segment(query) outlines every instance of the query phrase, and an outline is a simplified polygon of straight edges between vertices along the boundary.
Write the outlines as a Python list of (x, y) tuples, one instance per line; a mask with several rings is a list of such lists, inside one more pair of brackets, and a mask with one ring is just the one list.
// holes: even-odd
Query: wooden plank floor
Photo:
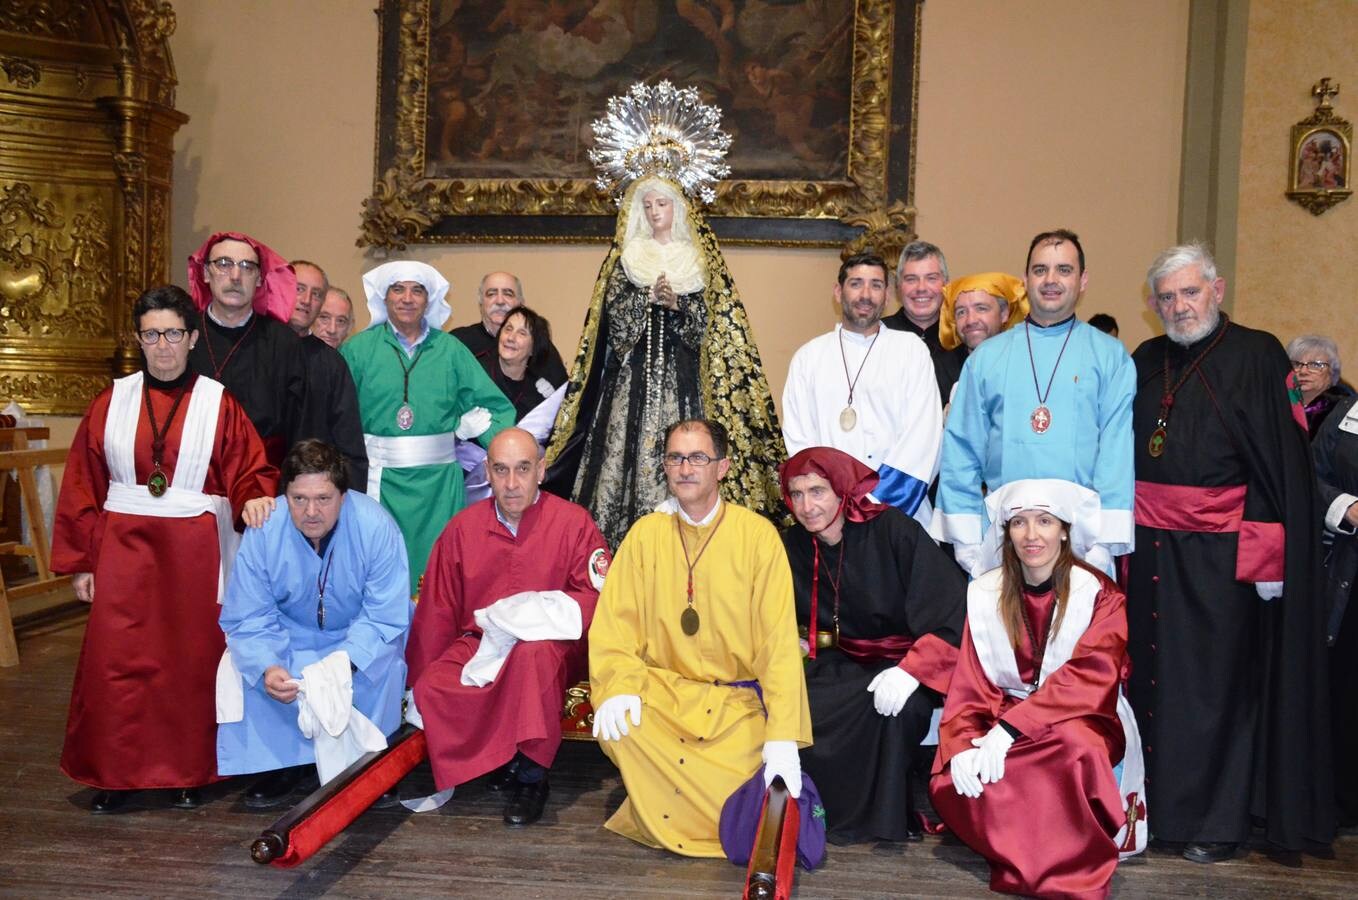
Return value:
[[(567, 743), (557, 763), (547, 814), (539, 825), (514, 831), (501, 824), (502, 801), (477, 782), (463, 787), (444, 810), (423, 815), (373, 809), (311, 861), (292, 871), (261, 867), (250, 861), (247, 846), (278, 814), (247, 811), (240, 802), (240, 779), (209, 789), (210, 803), (193, 812), (173, 810), (164, 796), (147, 791), (137, 809), (124, 815), (95, 817), (85, 810), (93, 792), (66, 779), (57, 768), (71, 680), (84, 625), (79, 619), (20, 636), (21, 666), (0, 671), (0, 896), (29, 898), (116, 897), (435, 897), (458, 896), (536, 898), (669, 897), (739, 897), (742, 871), (722, 860), (688, 860), (637, 846), (604, 830), (600, 824), (624, 796), (617, 773), (593, 744)], [(1358, 897), (1358, 834), (1340, 838), (1330, 859), (1307, 856), (1278, 860), (1257, 848), (1229, 863), (1203, 867), (1157, 851), (1121, 865), (1112, 886), (1117, 897)], [(815, 873), (798, 873), (798, 898), (912, 897), (973, 897), (986, 895), (986, 866), (955, 839), (929, 837), (921, 845), (871, 844), (830, 848), (827, 864)], [(426, 766), (412, 774), (410, 788), (433, 787)], [(1033, 840), (1042, 840), (1041, 822), (1033, 822)]]

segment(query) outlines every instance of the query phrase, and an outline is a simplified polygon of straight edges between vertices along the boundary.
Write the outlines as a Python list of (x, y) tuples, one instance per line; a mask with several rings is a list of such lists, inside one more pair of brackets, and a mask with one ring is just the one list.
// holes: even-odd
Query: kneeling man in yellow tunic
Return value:
[(724, 801), (764, 763), (766, 783), (780, 775), (794, 797), (801, 793), (799, 747), (811, 745), (812, 732), (797, 632), (790, 568), (779, 536), (767, 519), (719, 498), (718, 484), (729, 468), (726, 431), (719, 423), (694, 418), (667, 429), (663, 462), (671, 497), (659, 510), (640, 519), (627, 533), (610, 567), (589, 635), (591, 687), (595, 708), (594, 735), (621, 772), (628, 797), (605, 827), (643, 844), (694, 857), (723, 857), (717, 822)]

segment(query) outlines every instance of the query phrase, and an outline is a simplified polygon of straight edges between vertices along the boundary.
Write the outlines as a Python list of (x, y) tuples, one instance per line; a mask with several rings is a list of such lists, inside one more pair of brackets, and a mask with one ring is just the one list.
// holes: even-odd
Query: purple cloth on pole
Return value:
[[(732, 863), (739, 865), (748, 864), (757, 834), (760, 816), (767, 790), (764, 783), (764, 767), (762, 764), (752, 777), (734, 792), (724, 803), (719, 822), (719, 836), (724, 851)], [(796, 801), (799, 806), (800, 820), (797, 848), (798, 861), (807, 871), (822, 865), (826, 850), (825, 813), (818, 790), (809, 775), (803, 772), (801, 796)]]

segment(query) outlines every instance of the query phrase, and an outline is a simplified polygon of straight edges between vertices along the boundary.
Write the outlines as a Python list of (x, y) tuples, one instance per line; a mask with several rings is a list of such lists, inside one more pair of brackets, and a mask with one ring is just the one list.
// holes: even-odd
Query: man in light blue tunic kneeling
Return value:
[(289, 515), (272, 514), (262, 528), (247, 531), (232, 570), (220, 617), (228, 648), (218, 678), (218, 772), (222, 775), (269, 773), (248, 789), (243, 800), (252, 809), (282, 804), (315, 762), (326, 780), (327, 770), (368, 749), (385, 746), (385, 738), (398, 728), (406, 673), (404, 650), (412, 615), (406, 547), (394, 519), (378, 502), (349, 487), (343, 455), (322, 441), (299, 441), (284, 460), (280, 485)]

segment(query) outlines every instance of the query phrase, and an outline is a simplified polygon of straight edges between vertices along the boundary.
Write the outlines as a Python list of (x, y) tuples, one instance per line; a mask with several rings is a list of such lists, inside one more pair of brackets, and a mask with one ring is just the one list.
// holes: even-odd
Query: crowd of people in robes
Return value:
[(1075, 315), (1090, 275), (1078, 234), (1059, 228), (1032, 238), (1021, 277), (993, 271), (953, 278), (937, 245), (912, 241), (894, 268), (874, 253), (846, 256), (830, 286), (840, 320), (793, 355), (779, 423), (746, 314), (694, 188), (661, 169), (620, 189), (618, 219), (569, 372), (515, 274), (491, 272), (478, 285), (479, 321), (448, 331), (450, 283), (428, 263), (391, 260), (362, 276), (370, 323), (351, 337), (352, 303), (315, 263), (285, 259), (244, 232), (217, 232), (189, 259), (188, 286), (148, 289), (132, 310), (144, 367), (97, 396), (75, 435), (58, 506), (51, 563), (92, 607), (71, 699), (62, 770), (94, 789), (93, 812), (118, 813), (141, 791), (168, 788), (183, 809), (202, 804), (201, 786), (247, 773), (246, 806), (268, 810), (385, 744), (404, 720), (425, 730), (439, 804), (475, 778), (504, 793), (506, 825), (537, 823), (549, 798), (564, 692), (587, 678), (594, 737), (619, 770), (627, 796), (605, 827), (640, 843), (693, 857), (723, 857), (724, 804), (748, 782), (817, 798), (830, 841), (919, 841), (935, 816), (989, 863), (993, 890), (1041, 896), (1106, 896), (1118, 861), (1156, 841), (1199, 863), (1229, 859), (1255, 835), (1289, 851), (1327, 846), (1341, 821), (1358, 821), (1358, 787), (1331, 764), (1358, 749), (1358, 628), (1346, 611), (1358, 562), (1358, 411), (1338, 386), (1338, 349), (1314, 335), (1289, 346), (1222, 313), (1226, 284), (1203, 246), (1169, 247), (1149, 265), (1147, 303), (1166, 331), (1134, 351)]

